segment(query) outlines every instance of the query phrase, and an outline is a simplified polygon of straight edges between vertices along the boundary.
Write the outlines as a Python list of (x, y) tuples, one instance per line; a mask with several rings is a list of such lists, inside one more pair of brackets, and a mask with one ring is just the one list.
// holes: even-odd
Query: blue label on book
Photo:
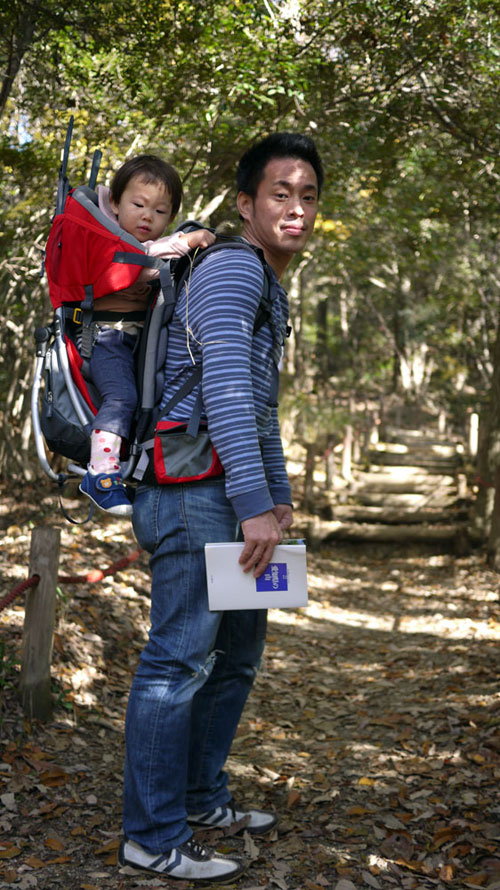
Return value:
[(276, 591), (288, 591), (288, 576), (286, 563), (277, 563), (273, 562), (268, 565), (265, 571), (256, 581), (256, 588), (257, 592)]

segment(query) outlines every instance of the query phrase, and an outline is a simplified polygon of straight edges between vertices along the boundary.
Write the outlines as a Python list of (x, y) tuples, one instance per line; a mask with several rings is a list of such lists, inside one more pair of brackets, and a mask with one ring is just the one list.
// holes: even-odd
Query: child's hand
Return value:
[(188, 245), (190, 249), (195, 248), (204, 248), (209, 246), (216, 241), (215, 234), (205, 229), (200, 229), (185, 234)]

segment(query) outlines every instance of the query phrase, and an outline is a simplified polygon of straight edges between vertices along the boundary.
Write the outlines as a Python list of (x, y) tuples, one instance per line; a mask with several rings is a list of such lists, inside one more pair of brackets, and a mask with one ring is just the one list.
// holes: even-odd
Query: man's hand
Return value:
[(274, 514), (282, 531), (290, 528), (293, 523), (293, 511), (291, 506), (287, 504), (278, 504), (272, 509)]
[(239, 559), (240, 564), (245, 572), (253, 571), (254, 578), (261, 577), (271, 559), (274, 547), (282, 541), (283, 536), (280, 524), (275, 514), (276, 506), (273, 511), (266, 512), (242, 521), (241, 526), (244, 537), (245, 545)]

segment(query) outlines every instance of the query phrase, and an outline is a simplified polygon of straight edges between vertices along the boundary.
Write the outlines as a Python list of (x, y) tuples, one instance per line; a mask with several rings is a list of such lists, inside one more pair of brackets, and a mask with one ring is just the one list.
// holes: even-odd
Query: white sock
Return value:
[(91, 453), (90, 462), (88, 468), (91, 473), (95, 475), (105, 473), (116, 473), (120, 468), (119, 456), (122, 441), (120, 436), (110, 432), (95, 429), (91, 433)]

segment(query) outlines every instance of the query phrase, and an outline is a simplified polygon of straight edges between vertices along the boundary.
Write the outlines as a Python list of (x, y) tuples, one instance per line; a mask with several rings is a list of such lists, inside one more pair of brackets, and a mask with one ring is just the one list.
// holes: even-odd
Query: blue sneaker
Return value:
[(129, 516), (133, 513), (133, 508), (127, 495), (125, 486), (119, 473), (99, 474), (97, 475), (87, 472), (79, 486), (79, 490), (90, 498), (96, 506), (105, 512), (118, 516)]

